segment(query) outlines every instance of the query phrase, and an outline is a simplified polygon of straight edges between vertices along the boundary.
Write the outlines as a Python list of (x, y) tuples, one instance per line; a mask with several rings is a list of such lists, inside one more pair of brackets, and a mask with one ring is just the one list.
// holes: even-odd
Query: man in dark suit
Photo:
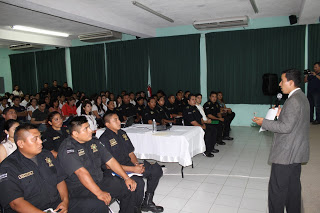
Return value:
[(269, 183), (269, 213), (283, 213), (285, 206), (287, 213), (301, 213), (301, 185), (300, 181), (301, 169), (301, 163), (306, 163), (309, 159), (309, 135), (310, 109), (308, 99), (299, 87), (302, 81), (301, 71), (291, 69), (282, 72), (280, 85), (281, 89), (284, 94), (289, 94), (288, 98), (285, 102), (282, 109), (280, 107), (277, 114), (279, 120), (275, 121), (256, 117), (252, 120), (265, 129), (274, 132), (274, 139), (271, 152), (268, 161), (272, 163), (271, 172)]

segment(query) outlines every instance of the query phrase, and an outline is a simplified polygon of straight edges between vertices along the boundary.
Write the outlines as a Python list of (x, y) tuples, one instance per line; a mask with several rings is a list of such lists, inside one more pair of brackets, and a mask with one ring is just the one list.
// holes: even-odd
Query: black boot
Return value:
[(164, 208), (160, 206), (156, 206), (154, 202), (153, 201), (153, 195), (155, 194), (151, 193), (145, 193), (144, 201), (143, 201), (141, 206), (141, 210), (146, 212), (148, 211), (157, 212), (155, 213), (159, 212), (163, 212)]

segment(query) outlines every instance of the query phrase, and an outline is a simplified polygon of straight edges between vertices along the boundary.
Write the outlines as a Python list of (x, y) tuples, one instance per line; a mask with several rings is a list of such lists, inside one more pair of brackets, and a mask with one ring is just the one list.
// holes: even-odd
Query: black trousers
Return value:
[(235, 116), (235, 113), (233, 112), (229, 114), (225, 114), (227, 115), (223, 116), (224, 120), (223, 125), (223, 137), (225, 137), (229, 136), (230, 129), (230, 125)]
[[(113, 177), (110, 173), (103, 173), (105, 174), (102, 180), (102, 181), (97, 184), (103, 192), (104, 191), (110, 193), (111, 197), (113, 198), (117, 198), (120, 202), (120, 213), (134, 213), (135, 199), (133, 194), (134, 193), (129, 190), (125, 184), (124, 180), (117, 177)], [(69, 190), (71, 199), (88, 198), (92, 198), (97, 200), (100, 201), (95, 203), (97, 203), (101, 202), (104, 206), (105, 205), (103, 201), (98, 200), (96, 196), (83, 186), (84, 187), (80, 187), (75, 190)], [(101, 213), (105, 213), (107, 211), (101, 211)], [(85, 211), (78, 211), (80, 212), (84, 212)], [(90, 212), (91, 211), (87, 211), (85, 212)]]
[(223, 134), (224, 126), (222, 122), (219, 122), (219, 124), (206, 124), (206, 126), (210, 126), (210, 128), (214, 128), (216, 133), (216, 143), (222, 142)]
[(134, 192), (135, 196), (135, 205), (139, 207), (142, 203), (144, 195), (144, 189), (145, 183), (143, 179), (144, 178), (148, 179), (147, 180), (147, 186), (146, 193), (151, 193), (153, 194), (158, 185), (159, 181), (163, 174), (162, 168), (161, 167), (158, 163), (152, 164), (151, 165), (148, 161), (144, 160), (145, 172), (143, 173), (143, 177), (139, 176), (132, 176), (131, 178), (136, 181), (137, 185), (136, 191)]
[(287, 213), (301, 213), (301, 185), (300, 180), (301, 168), (301, 164), (292, 164), (286, 165), (276, 164), (272, 164), (270, 179), (269, 182), (269, 193), (268, 197), (269, 213), (283, 213), (285, 206)]
[(204, 138), (206, 148), (206, 152), (211, 152), (214, 148), (214, 147), (217, 142), (217, 133), (218, 131), (214, 125), (210, 124), (206, 124), (206, 128)]

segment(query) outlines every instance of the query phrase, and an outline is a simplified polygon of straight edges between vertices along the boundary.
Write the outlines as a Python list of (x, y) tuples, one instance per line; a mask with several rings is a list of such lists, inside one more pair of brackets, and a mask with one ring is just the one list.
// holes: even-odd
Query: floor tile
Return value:
[(224, 185), (219, 194), (226, 195), (228, 195), (240, 197), (242, 198), (245, 190), (246, 189), (232, 186), (228, 186)]
[(195, 213), (198, 212), (204, 213), (209, 212), (210, 208), (211, 208), (212, 204), (200, 201), (194, 200), (189, 200), (186, 204), (182, 210), (182, 211)]
[(240, 208), (248, 209), (252, 210), (261, 211), (264, 212), (267, 206), (267, 200), (263, 200), (248, 198), (243, 198), (241, 202)]
[(184, 188), (179, 188), (178, 187), (174, 188), (171, 192), (170, 190), (170, 195), (168, 196), (175, 197), (184, 199), (188, 199), (194, 194), (195, 190), (186, 189)]
[(187, 189), (196, 190), (201, 184), (200, 182), (187, 180), (183, 180), (175, 187), (183, 188)]
[(198, 190), (203, 191), (214, 193), (217, 193), (218, 194), (222, 188), (224, 186), (220, 184), (204, 183), (203, 183), (199, 186)]
[(191, 200), (193, 200), (205, 202), (213, 204), (215, 200), (218, 195), (218, 194), (213, 193), (199, 190), (195, 192), (190, 199)]
[(210, 213), (237, 213), (238, 209), (239, 208), (234, 207), (219, 205), (214, 204), (211, 208), (209, 212)]
[(247, 188), (246, 187), (243, 197), (246, 198), (258, 199), (263, 200), (268, 200), (268, 192), (264, 190), (259, 190)]
[(164, 209), (168, 208), (171, 209), (180, 210), (184, 207), (188, 200), (187, 199), (183, 199), (169, 196), (167, 196), (158, 204), (164, 207)]
[(235, 176), (232, 176), (228, 177), (228, 178), (225, 183), (225, 185), (238, 187), (242, 187), (245, 188), (247, 184), (248, 180), (248, 178), (244, 176), (245, 177), (237, 176), (239, 177)]
[(227, 206), (236, 207), (238, 208), (240, 206), (241, 200), (242, 198), (240, 197), (228, 195), (219, 194), (214, 203), (214, 204)]

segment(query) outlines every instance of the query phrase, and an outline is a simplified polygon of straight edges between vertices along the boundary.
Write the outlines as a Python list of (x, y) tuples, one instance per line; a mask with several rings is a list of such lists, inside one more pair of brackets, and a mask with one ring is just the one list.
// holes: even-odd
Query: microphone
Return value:
[(277, 100), (275, 106), (275, 108), (279, 106), (280, 105), (280, 101), (281, 101), (283, 95), (281, 94), (283, 93), (278, 93), (277, 96)]

